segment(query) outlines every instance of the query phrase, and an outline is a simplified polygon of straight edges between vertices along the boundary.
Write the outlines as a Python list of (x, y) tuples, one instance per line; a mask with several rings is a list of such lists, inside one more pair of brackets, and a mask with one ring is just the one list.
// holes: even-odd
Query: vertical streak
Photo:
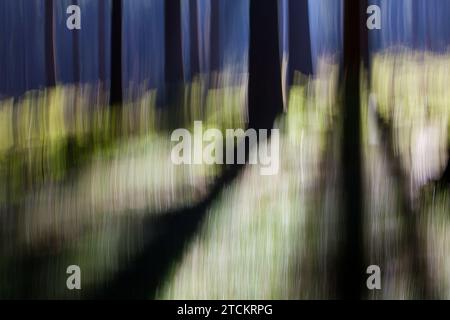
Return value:
[(344, 53), (342, 78), (343, 82), (343, 126), (342, 149), (343, 197), (343, 224), (344, 234), (341, 245), (338, 278), (338, 289), (342, 299), (358, 299), (362, 298), (365, 286), (362, 224), (362, 183), (360, 112), (360, 83), (361, 45), (362, 32), (367, 32), (365, 24), (361, 24), (362, 11), (368, 7), (361, 1), (354, 1), (346, 0), (344, 4)]
[(210, 7), (210, 53), (209, 51), (210, 59), (210, 86), (214, 88), (217, 84), (217, 77), (219, 73), (220, 65), (220, 51), (219, 47), (220, 29), (219, 27), (220, 23), (219, 0), (211, 0)]
[(279, 52), (279, 32), (277, 8), (277, 1), (271, 0), (250, 0), (250, 36), (249, 59), (248, 112), (249, 110), (249, 127), (256, 129), (268, 129), (272, 128), (275, 118), (283, 109), (281, 70)]
[(54, 21), (53, 0), (45, 0), (45, 58), (46, 74), (47, 86), (55, 86), (56, 82), (55, 75), (55, 69), (54, 46)]
[[(71, 31), (72, 35), (73, 57), (73, 66), (74, 78), (73, 76), (74, 83), (78, 85), (80, 81), (80, 57), (79, 34), (79, 30), (75, 29)], [(78, 7), (78, 0), (73, 0), (73, 5), (77, 5)]]
[(111, 74), (110, 97), (110, 105), (121, 105), (123, 100), (122, 85), (122, 4), (122, 0), (112, 0), (112, 8), (111, 41)]
[(289, 65), (288, 86), (293, 85), (294, 71), (299, 71), (304, 74), (312, 74), (311, 44), (310, 39), (308, 4), (308, 0), (289, 0), (288, 4), (289, 8)]
[(104, 0), (98, 0), (98, 37), (99, 41), (98, 46), (98, 53), (99, 75), (99, 79), (102, 84), (105, 80), (105, 38), (104, 40), (105, 34), (105, 7)]
[(197, 7), (198, 5), (197, 0), (189, 0), (189, 16), (190, 38), (190, 55), (191, 77), (192, 77), (199, 73), (199, 52), (198, 31), (199, 33), (198, 26), (198, 16)]

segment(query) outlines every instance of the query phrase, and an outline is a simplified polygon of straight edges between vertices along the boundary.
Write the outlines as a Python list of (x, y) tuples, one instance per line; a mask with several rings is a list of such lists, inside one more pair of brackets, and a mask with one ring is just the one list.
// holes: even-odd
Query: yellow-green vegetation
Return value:
[[(102, 95), (89, 86), (81, 87), (59, 87), (45, 90), (30, 92), (16, 102), (11, 99), (0, 102), (0, 121), (4, 124), (1, 128), (0, 155), (1, 178), (9, 189), (1, 194), (0, 202), (10, 204), (20, 201), (27, 192), (39, 187), (46, 183), (63, 181), (71, 170), (87, 162), (91, 155), (97, 152), (104, 152), (111, 148), (118, 139), (134, 134), (145, 134), (153, 132), (155, 127), (154, 104), (154, 92), (145, 95), (139, 103), (122, 106), (119, 119), (119, 109), (97, 104), (95, 99)], [(124, 123), (120, 127), (116, 125), (115, 119)]]
[(401, 157), (403, 169), (412, 176), (414, 184), (419, 186), (433, 179), (438, 178), (439, 173), (445, 165), (448, 157), (447, 149), (450, 142), (449, 128), (450, 124), (450, 91), (448, 85), (450, 78), (450, 56), (424, 52), (413, 52), (405, 50), (399, 53), (390, 51), (374, 56), (372, 70), (371, 92), (376, 100), (376, 109), (384, 120), (392, 127), (393, 139), (397, 154)]
[[(0, 203), (11, 203), (20, 201), (27, 192), (46, 183), (62, 182), (72, 170), (86, 163), (96, 154), (101, 157), (122, 153), (123, 149), (129, 150), (134, 148), (132, 143), (137, 143), (137, 148), (151, 139), (158, 139), (170, 141), (170, 135), (164, 131), (165, 110), (156, 108), (156, 91), (142, 92), (139, 99), (121, 106), (111, 107), (105, 105), (105, 94), (92, 86), (59, 86), (43, 91), (32, 91), (16, 101), (9, 99), (0, 102), (0, 169), (1, 179), (7, 182), (6, 187), (10, 192), (1, 192)], [(181, 119), (183, 127), (190, 128), (193, 124), (193, 120), (203, 120), (206, 126), (220, 129), (245, 127), (245, 78), (242, 85), (227, 87), (207, 91), (206, 102), (202, 104), (202, 82), (198, 80), (186, 86), (184, 92), (187, 97), (175, 116)], [(159, 150), (152, 150), (148, 143), (145, 151), (163, 155)], [(155, 143), (156, 147), (162, 144)]]
[[(2, 177), (12, 189), (9, 193), (3, 192), (0, 199), (3, 203), (18, 200), (30, 188), (43, 183), (61, 181), (72, 167), (78, 163), (81, 158), (97, 153), (103, 156), (124, 147), (130, 149), (127, 139), (143, 137), (147, 141), (149, 136), (166, 138), (167, 133), (159, 130), (164, 111), (155, 111), (156, 91), (143, 92), (139, 100), (127, 103), (123, 106), (111, 108), (101, 103), (105, 98), (104, 93), (96, 91), (95, 87), (58, 86), (52, 89), (30, 92), (16, 102), (11, 99), (0, 102), (0, 161), (1, 172), (10, 175)], [(193, 126), (189, 119), (205, 120), (208, 126), (223, 128), (245, 127), (244, 111), (245, 93), (243, 86), (229, 87), (209, 91), (205, 107), (201, 102), (202, 88), (200, 80), (188, 85), (185, 91), (190, 98), (182, 107), (186, 110), (178, 115), (184, 122), (186, 127)], [(8, 193), (10, 198), (5, 198)]]
[[(445, 257), (449, 256), (448, 236), (450, 228), (449, 218), (450, 206), (448, 188), (436, 184), (448, 160), (450, 113), (450, 94), (448, 88), (450, 73), (450, 56), (446, 54), (436, 54), (428, 52), (416, 52), (397, 48), (373, 56), (370, 92), (363, 87), (362, 117), (364, 142), (365, 196), (365, 226), (367, 255), (370, 260), (389, 267), (385, 268), (381, 292), (373, 292), (372, 298), (398, 299), (418, 298), (416, 281), (417, 275), (413, 273), (412, 264), (414, 256), (425, 259), (428, 269), (426, 275), (429, 287), (434, 289), (436, 296), (443, 298), (448, 297), (450, 285), (449, 261)], [(411, 239), (407, 235), (416, 232), (421, 252), (411, 252)], [(385, 122), (381, 127), (377, 123), (377, 115)], [(418, 230), (411, 230), (411, 221), (415, 222)]]

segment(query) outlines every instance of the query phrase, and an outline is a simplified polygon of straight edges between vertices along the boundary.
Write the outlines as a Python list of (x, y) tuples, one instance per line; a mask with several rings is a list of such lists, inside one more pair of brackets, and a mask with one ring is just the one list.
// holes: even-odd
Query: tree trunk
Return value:
[(181, 28), (181, 7), (180, 0), (165, 0), (165, 50), (165, 91), (164, 98), (161, 102), (169, 108), (177, 108), (181, 85), (183, 81), (182, 41)]
[(112, 0), (112, 13), (111, 36), (111, 74), (110, 97), (110, 105), (121, 105), (123, 101), (122, 82), (122, 0)]
[[(72, 35), (73, 56), (73, 69), (74, 75), (73, 80), (76, 85), (78, 85), (80, 81), (80, 58), (79, 37), (79, 30), (75, 29), (71, 31)], [(78, 0), (73, 0), (73, 5), (78, 5)]]
[(53, 6), (53, 0), (45, 0), (45, 59), (47, 86), (55, 86), (56, 84), (55, 68), (54, 49), (54, 30), (53, 23), (54, 19)]
[(361, 48), (362, 48), (361, 39), (365, 37), (361, 34), (368, 32), (365, 23), (361, 25), (361, 17), (367, 7), (364, 1), (354, 1), (346, 0), (344, 4), (344, 44), (343, 73), (340, 77), (343, 81), (343, 123), (342, 152), (343, 192), (343, 225), (344, 233), (341, 245), (338, 278), (338, 291), (343, 299), (360, 299), (367, 288), (365, 289), (363, 245), (362, 183), (361, 172), (362, 168), (361, 157), (360, 102), (360, 67), (362, 55)]
[(293, 84), (294, 76), (294, 71), (299, 71), (304, 74), (308, 75), (312, 74), (312, 68), (311, 47), (309, 25), (308, 0), (289, 0), (289, 10), (288, 8), (289, 16), (289, 67), (288, 82), (289, 86)]
[(268, 129), (272, 128), (276, 116), (282, 112), (283, 108), (281, 72), (279, 52), (277, 1), (273, 0), (250, 0), (250, 34), (249, 67), (248, 104), (249, 118), (249, 127), (256, 129)]
[(178, 84), (182, 82), (183, 78), (182, 48), (181, 25), (181, 9), (180, 0), (166, 0), (165, 3), (165, 79), (167, 84)]
[(190, 60), (191, 78), (192, 78), (199, 73), (199, 53), (198, 30), (198, 11), (197, 13), (198, 5), (197, 0), (189, 0), (189, 4), (190, 32)]
[(98, 34), (99, 44), (98, 53), (99, 75), (99, 80), (102, 84), (105, 80), (105, 5), (104, 0), (98, 0)]
[(218, 83), (218, 77), (220, 70), (220, 50), (219, 48), (220, 30), (219, 26), (220, 24), (219, 0), (210, 0), (211, 10), (210, 15), (210, 52), (209, 51), (210, 59), (210, 71), (210, 87), (215, 88)]
[(444, 188), (446, 187), (450, 187), (450, 147), (448, 150), (449, 161), (448, 159), (446, 167), (439, 180), (439, 182)]

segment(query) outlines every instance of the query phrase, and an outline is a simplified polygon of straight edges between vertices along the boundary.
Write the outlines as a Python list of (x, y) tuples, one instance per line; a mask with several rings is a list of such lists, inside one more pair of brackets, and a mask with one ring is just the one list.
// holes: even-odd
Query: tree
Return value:
[(439, 182), (444, 188), (447, 187), (447, 189), (450, 185), (450, 147), (447, 152), (449, 159), (447, 162), (447, 164), (439, 180)]
[(54, 47), (54, 27), (53, 25), (54, 21), (53, 0), (45, 0), (45, 58), (46, 78), (47, 86), (55, 86), (56, 84), (55, 68)]
[(190, 68), (192, 77), (199, 73), (199, 62), (198, 29), (198, 5), (197, 0), (189, 0), (189, 17), (190, 39)]
[(112, 9), (111, 40), (111, 74), (110, 97), (110, 105), (121, 105), (123, 101), (122, 82), (122, 0), (112, 0)]
[(338, 289), (342, 297), (346, 299), (359, 299), (365, 291), (363, 287), (365, 283), (364, 278), (363, 235), (362, 230), (363, 223), (362, 206), (362, 181), (361, 172), (362, 168), (361, 159), (360, 100), (360, 65), (363, 54), (361, 50), (362, 46), (361, 39), (366, 38), (362, 33), (367, 33), (367, 28), (360, 22), (367, 7), (364, 1), (355, 1), (345, 0), (344, 5), (344, 37), (343, 68), (341, 76), (343, 83), (343, 107), (342, 111), (343, 117), (342, 157), (343, 187), (343, 221), (344, 234), (341, 245), (340, 260), (338, 266), (339, 272)]
[(283, 108), (281, 73), (279, 51), (277, 1), (271, 0), (250, 0), (250, 33), (249, 66), (248, 103), (249, 119), (249, 127), (255, 129), (272, 128), (276, 116), (282, 112)]
[(312, 74), (312, 68), (311, 47), (309, 25), (308, 0), (289, 0), (288, 6), (289, 6), (289, 63), (288, 84), (289, 86), (293, 84), (294, 76), (294, 71), (299, 71), (304, 74), (308, 75)]
[[(73, 65), (74, 77), (73, 79), (75, 84), (78, 84), (80, 81), (80, 62), (79, 55), (80, 57), (79, 40), (79, 30), (75, 29), (71, 31), (72, 35), (73, 56)], [(73, 0), (73, 5), (78, 5), (78, 0)]]
[(165, 103), (171, 107), (175, 107), (175, 106), (179, 92), (180, 86), (183, 80), (182, 42), (181, 29), (181, 7), (180, 0), (165, 0), (165, 10), (164, 8), (165, 16), (165, 84), (166, 88), (165, 93)]
[(219, 47), (220, 31), (220, 19), (219, 0), (210, 0), (210, 32), (209, 36), (210, 40), (209, 61), (210, 66), (210, 87), (216, 87), (219, 73), (220, 69), (220, 51)]
[(98, 0), (98, 32), (99, 46), (98, 53), (99, 75), (99, 80), (102, 84), (105, 80), (105, 5), (104, 0)]

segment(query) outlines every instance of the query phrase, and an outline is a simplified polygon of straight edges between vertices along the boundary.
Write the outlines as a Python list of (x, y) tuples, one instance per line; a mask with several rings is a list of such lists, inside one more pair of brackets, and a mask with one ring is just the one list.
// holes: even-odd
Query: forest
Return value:
[[(400, 299), (450, 299), (450, 89), (450, 1), (430, 0), (6, 0), (0, 2), (0, 253), (0, 298), (5, 299)], [(216, 161), (200, 161), (208, 139), (203, 134), (220, 136), (213, 146)], [(379, 28), (367, 29), (368, 6), (379, 7)], [(195, 148), (185, 147), (174, 162), (173, 150), (185, 132)], [(369, 270), (380, 270), (379, 284), (370, 286)], [(228, 129), (243, 133), (241, 139), (228, 135)], [(270, 175), (261, 174), (272, 165), (277, 168)], [(243, 131), (268, 134), (254, 137)], [(198, 124), (203, 131), (197, 139)]]

